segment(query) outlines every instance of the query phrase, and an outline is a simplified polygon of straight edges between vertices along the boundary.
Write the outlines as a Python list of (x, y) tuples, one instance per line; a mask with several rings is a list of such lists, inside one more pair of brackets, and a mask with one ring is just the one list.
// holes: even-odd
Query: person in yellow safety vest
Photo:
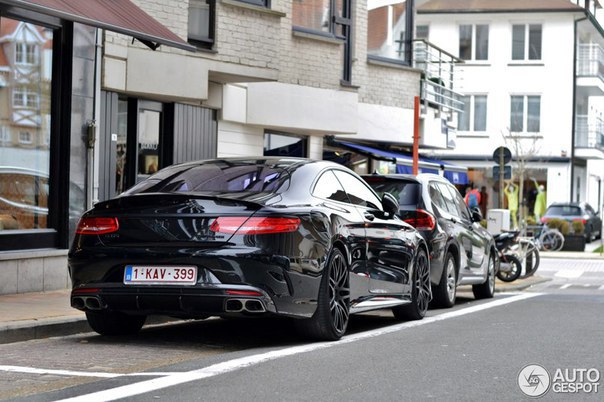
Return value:
[(505, 195), (506, 193), (508, 204), (508, 208), (510, 212), (511, 217), (513, 226), (512, 229), (518, 229), (517, 216), (519, 201), (518, 194), (519, 190), (518, 186), (511, 182), (508, 182), (504, 190)]
[(545, 189), (543, 185), (539, 185), (535, 179), (532, 179), (538, 192), (535, 201), (533, 212), (535, 216), (537, 223), (540, 223), (540, 219), (544, 214), (547, 208), (546, 201), (546, 194)]

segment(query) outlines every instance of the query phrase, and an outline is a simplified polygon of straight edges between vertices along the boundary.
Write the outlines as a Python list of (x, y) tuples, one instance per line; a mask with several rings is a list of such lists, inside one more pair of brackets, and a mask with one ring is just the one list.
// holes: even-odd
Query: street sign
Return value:
[[(504, 180), (508, 180), (512, 178), (512, 169), (510, 165), (505, 165), (504, 168)], [(494, 167), (493, 165), (493, 178), (497, 180), (500, 178), (500, 167), (499, 165), (495, 165)]]
[(498, 163), (499, 165), (501, 158), (501, 152), (503, 152), (503, 164), (506, 164), (510, 162), (512, 158), (512, 155), (510, 149), (506, 147), (502, 146), (501, 146), (494, 150), (493, 157), (494, 162)]

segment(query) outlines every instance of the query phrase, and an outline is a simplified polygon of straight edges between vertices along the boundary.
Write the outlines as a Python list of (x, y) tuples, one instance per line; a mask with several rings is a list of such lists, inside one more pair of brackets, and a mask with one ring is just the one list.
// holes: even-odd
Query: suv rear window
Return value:
[(547, 209), (546, 214), (547, 215), (570, 216), (581, 215), (581, 211), (579, 207), (573, 206), (568, 206), (564, 205), (562, 206), (551, 206)]
[(370, 178), (365, 178), (368, 183), (381, 198), (385, 192), (387, 192), (394, 196), (399, 202), (399, 206), (413, 206), (418, 205), (418, 201), (420, 193), (420, 184), (416, 182), (409, 182), (397, 180), (385, 181), (379, 180), (373, 180)]

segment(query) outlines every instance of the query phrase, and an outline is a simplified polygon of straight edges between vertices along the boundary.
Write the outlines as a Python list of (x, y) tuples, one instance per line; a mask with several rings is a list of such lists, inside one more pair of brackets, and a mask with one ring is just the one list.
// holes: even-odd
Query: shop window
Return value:
[(266, 132), (264, 136), (264, 156), (278, 156), (301, 157), (307, 157), (307, 153), (308, 141), (306, 137), (295, 135), (282, 133)]
[[(5, 105), (13, 105), (13, 111), (0, 121), (0, 234), (11, 236), (10, 230), (49, 229), (49, 207), (48, 196), (52, 182), (50, 168), (50, 151), (52, 67), (48, 74), (42, 74), (42, 65), (52, 66), (53, 53), (52, 51), (40, 53), (39, 49), (53, 49), (53, 31), (34, 23), (1, 17), (0, 21), (5, 41), (14, 41), (14, 52), (7, 52), (8, 47), (4, 47), (5, 67), (5, 75), (9, 84), (4, 91), (0, 91), (0, 100)], [(42, 236), (37, 238), (37, 247), (45, 244)], [(29, 65), (27, 74), (23, 73), (23, 64)], [(0, 241), (6, 245), (11, 244), (12, 241)], [(10, 138), (14, 132), (14, 143)]]

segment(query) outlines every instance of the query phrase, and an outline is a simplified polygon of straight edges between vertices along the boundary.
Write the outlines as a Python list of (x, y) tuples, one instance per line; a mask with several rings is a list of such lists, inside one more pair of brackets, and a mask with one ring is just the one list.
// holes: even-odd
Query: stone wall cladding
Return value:
[(419, 94), (420, 86), (420, 73), (410, 69), (403, 69), (396, 65), (392, 67), (370, 64), (367, 58), (367, 29), (368, 13), (366, 0), (357, 0), (354, 18), (356, 24), (355, 29), (354, 51), (355, 61), (353, 65), (353, 84), (359, 86), (359, 102), (364, 103), (413, 109), (414, 97)]
[(322, 41), (318, 38), (294, 36), (292, 22), (292, 0), (282, 1), (282, 6), (287, 6), (286, 17), (281, 18), (281, 38), (280, 55), (281, 65), (279, 82), (328, 89), (340, 89), (340, 80), (342, 76), (343, 44)]

